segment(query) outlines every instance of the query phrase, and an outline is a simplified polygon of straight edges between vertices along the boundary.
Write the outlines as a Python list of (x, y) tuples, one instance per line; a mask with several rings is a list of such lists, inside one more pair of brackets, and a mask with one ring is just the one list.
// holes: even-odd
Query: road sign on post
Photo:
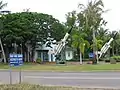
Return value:
[(23, 55), (21, 54), (10, 54), (10, 61), (9, 62), (10, 66), (19, 66), (23, 65)]
[[(9, 61), (10, 67), (15, 66), (19, 66), (23, 65), (23, 55), (21, 54), (10, 54), (9, 56), (10, 60)], [(10, 71), (10, 84), (12, 84), (12, 79), (11, 68)], [(19, 83), (21, 83), (21, 70), (20, 68), (19, 74), (20, 78), (19, 76)]]

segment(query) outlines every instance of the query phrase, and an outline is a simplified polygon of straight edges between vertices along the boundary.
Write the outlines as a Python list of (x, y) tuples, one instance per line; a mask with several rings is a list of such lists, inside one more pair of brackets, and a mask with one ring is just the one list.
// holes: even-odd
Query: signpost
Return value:
[[(18, 67), (23, 65), (23, 55), (21, 54), (10, 54), (9, 56), (10, 60), (9, 61), (10, 67), (12, 67)], [(12, 73), (11, 68), (10, 69), (10, 84), (12, 84)], [(19, 83), (21, 83), (21, 69), (20, 67), (19, 76)]]
[(94, 58), (94, 53), (89, 53), (89, 58)]

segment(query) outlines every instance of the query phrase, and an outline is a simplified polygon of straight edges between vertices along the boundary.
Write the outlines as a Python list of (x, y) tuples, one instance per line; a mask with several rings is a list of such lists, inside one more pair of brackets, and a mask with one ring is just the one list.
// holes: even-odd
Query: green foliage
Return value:
[(66, 18), (67, 20), (65, 24), (67, 24), (65, 25), (70, 27), (74, 25), (75, 25), (76, 19), (77, 18), (76, 15), (76, 11), (71, 11), (73, 12), (68, 12), (68, 14), (66, 14)]
[[(96, 38), (96, 45), (98, 50), (100, 50), (101, 49), (103, 44), (103, 40), (97, 40)], [(95, 45), (91, 44), (91, 48), (95, 47), (93, 46)]]
[(56, 39), (57, 41), (62, 39), (65, 33), (65, 28), (63, 24), (62, 24), (56, 19), (53, 16), (46, 14), (34, 12), (21, 12), (19, 13), (14, 13), (3, 15), (0, 18), (0, 19), (2, 22), (2, 26), (0, 32), (0, 38), (2, 38), (2, 41), (5, 45), (6, 43), (6, 48), (8, 48), (8, 52), (10, 52), (10, 50), (13, 46), (12, 47), (12, 43), (16, 43), (19, 46), (18, 49), (22, 46), (23, 52), (27, 52), (28, 46), (30, 47), (31, 52), (33, 52), (37, 43), (37, 42), (41, 42), (41, 45), (45, 43), (48, 36), (48, 32), (52, 33), (51, 34), (51, 37)]
[(3, 22), (4, 27), (3, 28), (0, 32), (0, 34), (4, 41), (9, 42), (10, 42), (10, 43), (14, 41), (19, 42), (25, 42), (30, 41), (32, 42), (37, 40), (38, 41), (42, 41), (46, 38), (47, 38), (48, 35), (48, 31), (50, 31), (52, 35), (52, 37), (58, 39), (56, 40), (60, 40), (60, 39), (64, 34), (64, 26), (57, 20), (50, 15), (41, 13), (29, 12), (24, 12), (20, 13), (15, 13), (4, 15), (1, 19)]
[[(93, 38), (92, 34), (94, 30), (95, 31), (96, 39), (96, 44), (99, 51), (103, 45), (111, 38), (114, 32), (109, 32), (108, 34), (108, 29), (104, 29), (106, 28), (104, 27), (107, 23), (102, 16), (102, 14), (106, 12), (103, 8), (104, 8), (104, 2), (103, 4), (102, 0), (98, 0), (92, 1), (90, 0), (87, 5), (84, 5), (80, 3), (78, 6), (79, 10), (79, 12), (76, 12), (75, 10), (66, 14), (66, 20), (65, 24), (62, 24), (56, 19), (52, 16), (47, 14), (34, 12), (29, 12), (13, 13), (5, 15), (4, 14), (1, 18), (0, 16), (0, 37), (2, 38), (2, 42), (7, 45), (5, 46), (11, 48), (11, 44), (16, 42), (19, 47), (21, 42), (24, 49), (22, 50), (26, 50), (28, 42), (31, 46), (32, 49), (35, 49), (36, 43), (37, 42), (43, 42), (42, 45), (46, 40), (46, 39), (48, 36), (48, 32), (50, 32), (52, 36), (50, 36), (54, 38), (58, 41), (61, 40), (67, 31), (71, 26), (74, 26), (70, 39), (69, 46), (72, 46), (77, 49), (79, 48), (82, 53), (82, 54), (87, 53), (93, 49)], [(116, 49), (116, 55), (119, 55), (120, 37), (120, 31), (117, 32), (119, 33), (113, 42), (111, 46), (113, 50), (112, 52), (115, 52)], [(8, 4), (0, 1), (0, 9), (2, 9)], [(90, 44), (91, 46), (92, 48), (90, 48)], [(78, 25), (76, 23), (77, 21)]]
[(73, 40), (72, 45), (74, 48), (79, 48), (82, 53), (83, 54), (84, 54), (85, 48), (85, 47), (89, 47), (90, 46), (88, 41), (83, 38), (87, 35), (84, 33), (82, 33), (78, 31), (75, 31), (77, 32), (73, 34), (72, 39)]
[(114, 61), (115, 59), (116, 62), (120, 62), (120, 56), (117, 56), (115, 55), (111, 57), (102, 58), (102, 60), (106, 61), (104, 62), (109, 62), (113, 60)]
[(111, 57), (110, 58), (110, 59), (114, 59), (115, 60), (120, 61), (120, 56), (113, 56)]
[[(107, 35), (106, 33), (108, 32), (107, 29), (103, 28), (107, 23), (104, 19), (103, 20), (102, 14), (106, 12), (106, 11), (103, 10), (104, 6), (103, 2), (101, 1), (103, 0), (99, 0), (95, 1), (89, 1), (87, 5), (81, 4), (81, 2), (78, 6), (79, 10), (79, 12), (74, 11), (70, 12), (65, 16), (67, 16), (66, 18), (67, 20), (65, 24), (68, 28), (70, 25), (74, 25), (74, 29), (72, 37), (72, 46), (77, 49), (80, 48), (82, 53), (84, 53), (85, 50), (86, 52), (86, 54), (89, 48), (90, 50), (88, 51), (93, 51), (94, 49), (95, 46), (98, 46), (97, 47), (97, 49), (100, 50), (104, 43), (108, 40)], [(96, 42), (93, 39), (93, 31), (95, 32), (96, 40)], [(84, 45), (84, 44), (86, 44), (85, 48)], [(77, 25), (76, 23), (77, 21)], [(96, 44), (96, 45), (94, 44), (97, 43)], [(93, 44), (94, 45), (95, 45), (94, 47)], [(90, 47), (91, 45), (91, 48)]]
[(42, 59), (41, 61), (41, 58), (37, 58), (36, 62), (39, 63), (41, 63)]

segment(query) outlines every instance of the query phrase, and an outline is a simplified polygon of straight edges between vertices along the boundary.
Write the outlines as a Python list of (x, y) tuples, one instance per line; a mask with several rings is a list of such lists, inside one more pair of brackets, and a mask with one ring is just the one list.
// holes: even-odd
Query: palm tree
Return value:
[(86, 27), (89, 27), (90, 30), (94, 30), (93, 29), (95, 30), (99, 28), (98, 27), (101, 25), (99, 24), (103, 25), (101, 24), (106, 24), (106, 23), (101, 16), (101, 15), (107, 11), (108, 10), (104, 11), (103, 12), (103, 8), (104, 6), (102, 0), (98, 0), (98, 1), (95, 0), (94, 2), (91, 0), (90, 3), (89, 1), (87, 6), (82, 5), (84, 4), (79, 4), (78, 7), (80, 7), (81, 11), (81, 13), (82, 11), (86, 19), (85, 23), (86, 21)]
[[(119, 47), (120, 47), (120, 31), (118, 31), (117, 36), (114, 39), (111, 46), (112, 46), (112, 55), (114, 56), (115, 54), (118, 55)], [(113, 37), (113, 35), (116, 31), (113, 31), (110, 33), (110, 37)], [(116, 53), (115, 53), (116, 52)]]
[(3, 1), (0, 1), (0, 10), (1, 10), (8, 5), (6, 4), (8, 3), (3, 3)]
[(84, 38), (86, 34), (83, 32), (78, 33), (80, 32), (78, 31), (76, 31), (72, 37), (73, 42), (72, 43), (72, 47), (73, 47), (78, 49), (80, 53), (79, 54), (80, 58), (79, 56), (80, 60), (80, 64), (82, 64), (82, 55), (84, 55), (85, 47), (89, 47), (89, 42), (86, 40)]
[[(99, 51), (101, 49), (103, 44), (103, 40), (99, 39), (96, 39), (96, 46)], [(95, 45), (91, 44), (91, 48), (95, 47), (93, 46)]]
[[(97, 30), (96, 37), (96, 43), (97, 51), (100, 51), (102, 47), (108, 40), (108, 35), (107, 37), (108, 33), (108, 29), (103, 29), (105, 28), (101, 27)], [(98, 56), (97, 59), (98, 61)]]
[(102, 27), (101, 27), (97, 30), (96, 34), (96, 38), (104, 41), (105, 43), (108, 39), (108, 36), (107, 38), (108, 33), (108, 29), (106, 29)]
[[(112, 52), (112, 56), (114, 56), (115, 48), (116, 47), (115, 43), (116, 39), (114, 40), (113, 40), (111, 44)], [(112, 38), (114, 34), (116, 31), (110, 31), (109, 34), (109, 36), (107, 37)]]
[(98, 0), (97, 2), (97, 0), (93, 1), (91, 0), (90, 3), (89, 1), (87, 6), (85, 6), (81, 4), (79, 4), (80, 10), (81, 8), (83, 13), (85, 17), (85, 20), (86, 29), (87, 33), (89, 29), (89, 31), (92, 35), (93, 39), (93, 45), (94, 49), (93, 47), (93, 52), (97, 55), (95, 52), (97, 51), (96, 38), (95, 34), (99, 28), (103, 25), (106, 25), (107, 21), (106, 23), (105, 21), (101, 16), (102, 14), (106, 12), (107, 11), (103, 11), (103, 7), (104, 7), (102, 0)]

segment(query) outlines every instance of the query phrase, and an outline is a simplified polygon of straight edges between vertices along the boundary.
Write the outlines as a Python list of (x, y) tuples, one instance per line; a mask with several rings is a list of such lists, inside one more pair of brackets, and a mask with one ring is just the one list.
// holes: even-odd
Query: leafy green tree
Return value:
[[(76, 29), (77, 28), (81, 28), (77, 31), (81, 31), (79, 32), (87, 34), (87, 36), (81, 38), (84, 38), (84, 40), (88, 41), (90, 44), (92, 48), (86, 48), (85, 52), (86, 51), (89, 52), (87, 51), (92, 52), (93, 50), (94, 54), (97, 50), (100, 50), (102, 46), (108, 39), (109, 38), (106, 38), (107, 29), (102, 28), (107, 24), (107, 23), (102, 16), (102, 14), (107, 12), (109, 10), (105, 10), (104, 12), (103, 8), (104, 10), (104, 5), (102, 1), (103, 0), (96, 0), (94, 1), (88, 1), (88, 4), (87, 5), (81, 4), (78, 5), (79, 10), (78, 12), (74, 11), (70, 12), (67, 14), (67, 18), (65, 19), (67, 19), (66, 24), (67, 26), (74, 25)], [(75, 29), (73, 32), (76, 31)], [(80, 37), (80, 34), (79, 35)]]
[[(64, 34), (64, 27), (58, 20), (54, 18), (50, 15), (41, 13), (31, 12), (23, 12), (19, 13), (14, 13), (5, 15), (1, 17), (1, 19), (3, 22), (4, 27), (3, 28), (0, 32), (0, 35), (3, 41), (9, 49), (9, 53), (14, 51), (15, 50), (10, 50), (10, 47), (14, 47), (12, 45), (12, 43), (16, 43), (18, 47), (17, 50), (19, 53), (21, 51), (18, 51), (21, 46), (23, 52), (25, 56), (27, 52), (29, 57), (29, 51), (32, 51), (32, 53), (34, 52), (36, 44), (38, 44), (35, 42), (43, 42), (44, 44), (44, 40), (46, 40), (49, 32), (51, 33), (51, 37), (56, 38), (54, 39), (60, 40), (61, 38)], [(34, 56), (34, 54), (30, 55), (33, 56)], [(31, 49), (31, 50), (28, 49), (32, 48)], [(27, 59), (27, 56), (26, 57)]]
[[(96, 35), (94, 35), (101, 26), (106, 25), (107, 21), (106, 23), (102, 16), (102, 14), (106, 11), (103, 11), (103, 7), (104, 7), (102, 0), (97, 0), (99, 1), (94, 0), (96, 1), (92, 1), (88, 2), (87, 6), (83, 5), (84, 4), (79, 4), (79, 7), (82, 13), (85, 17), (84, 22), (85, 20), (85, 28), (84, 28), (86, 31), (87, 33), (88, 31), (89, 37), (93, 37), (93, 41), (96, 41), (94, 39), (96, 38), (94, 37)], [(92, 33), (93, 35), (93, 36), (91, 35)]]
[[(103, 40), (97, 39), (96, 40), (96, 46), (99, 51), (101, 49), (103, 44)], [(94, 46), (92, 43), (91, 46), (92, 50)]]
[(114, 41), (114, 48), (116, 53), (114, 54), (119, 55), (120, 53), (120, 47), (119, 49), (120, 45), (120, 30), (119, 30), (116, 37)]
[[(118, 32), (116, 37), (114, 39), (111, 44), (110, 51), (113, 53), (110, 55), (114, 56), (115, 55), (115, 51), (118, 51), (114, 49), (117, 49), (115, 48), (119, 46), (118, 41), (119, 43), (119, 32)], [(113, 37), (116, 32), (117, 31), (109, 31), (108, 37), (109, 39)]]
[(76, 15), (76, 11), (71, 11), (73, 12), (68, 12), (66, 15), (66, 21), (65, 25), (68, 27), (70, 27), (76, 25), (76, 21), (77, 17)]
[(72, 37), (73, 40), (72, 45), (74, 48), (77, 48), (79, 55), (80, 60), (80, 64), (82, 64), (82, 55), (84, 55), (85, 47), (89, 48), (88, 47), (90, 46), (88, 41), (83, 38), (87, 35), (84, 33), (79, 32), (81, 31), (76, 31), (76, 32)]

